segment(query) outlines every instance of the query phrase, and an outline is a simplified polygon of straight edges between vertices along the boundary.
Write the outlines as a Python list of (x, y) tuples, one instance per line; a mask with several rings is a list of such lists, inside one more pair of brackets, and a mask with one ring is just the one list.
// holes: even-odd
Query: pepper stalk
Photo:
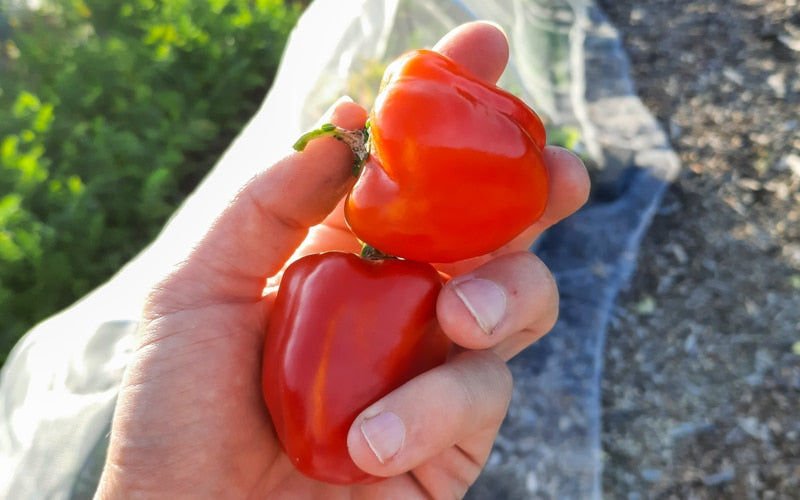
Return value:
[(318, 128), (305, 133), (293, 144), (293, 149), (299, 152), (303, 151), (310, 141), (322, 137), (331, 137), (344, 143), (349, 147), (353, 153), (355, 158), (352, 173), (357, 178), (363, 166), (369, 156), (370, 148), (369, 121), (363, 129), (351, 130), (342, 128), (330, 123), (323, 124)]

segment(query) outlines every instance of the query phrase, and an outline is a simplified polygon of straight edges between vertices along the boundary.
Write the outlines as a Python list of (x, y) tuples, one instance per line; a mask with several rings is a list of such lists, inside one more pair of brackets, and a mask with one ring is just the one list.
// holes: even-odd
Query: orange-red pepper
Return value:
[(263, 363), (263, 392), (277, 435), (294, 466), (308, 476), (331, 483), (348, 484), (378, 480), (357, 467), (350, 458), (347, 446), (347, 433), (357, 415), (370, 404), (419, 374), (444, 362), (452, 345), (436, 321), (436, 301), (444, 280), (430, 264), (394, 259), (364, 259), (354, 254), (330, 252), (306, 256), (292, 263), (284, 273), (267, 329)]
[(474, 76), (459, 64), (434, 51), (416, 50), (402, 55), (387, 68), (378, 97), (370, 115), (370, 153), (356, 184), (348, 196), (345, 206), (346, 221), (359, 239), (387, 254), (424, 262), (450, 262), (489, 253), (507, 243), (538, 219), (544, 211), (548, 195), (548, 176), (541, 154), (545, 144), (545, 129), (538, 116), (519, 98)]

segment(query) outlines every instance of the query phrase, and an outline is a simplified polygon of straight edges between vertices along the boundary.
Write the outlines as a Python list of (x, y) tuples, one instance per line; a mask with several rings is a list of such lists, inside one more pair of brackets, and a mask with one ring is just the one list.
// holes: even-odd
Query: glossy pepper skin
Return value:
[(507, 243), (538, 219), (544, 211), (548, 195), (548, 176), (541, 153), (545, 145), (545, 129), (538, 116), (519, 99), (504, 90), (476, 78), (460, 65), (436, 52), (418, 49), (400, 56), (386, 70), (378, 97), (370, 115), (371, 152), (355, 185), (345, 201), (345, 218), (351, 229), (360, 239), (384, 253), (422, 262), (450, 262), (489, 253)]
[(348, 431), (357, 415), (370, 404), (414, 377), (444, 362), (452, 344), (441, 331), (435, 316), (436, 301), (444, 279), (428, 264), (394, 259), (368, 260), (350, 253), (330, 252), (306, 256), (292, 263), (285, 271), (267, 327), (263, 366), (263, 394), (282, 446), (296, 468), (309, 477), (335, 484), (370, 482), (380, 479), (363, 472), (350, 459), (346, 441)]

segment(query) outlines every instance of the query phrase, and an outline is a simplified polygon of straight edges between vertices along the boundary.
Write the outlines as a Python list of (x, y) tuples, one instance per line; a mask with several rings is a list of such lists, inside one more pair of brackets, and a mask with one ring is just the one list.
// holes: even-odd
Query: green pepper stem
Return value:
[(360, 254), (361, 257), (368, 260), (396, 259), (398, 258), (384, 253), (368, 244), (364, 243)]
[(349, 147), (353, 153), (355, 158), (353, 166), (353, 175), (357, 177), (361, 170), (369, 155), (369, 137), (368, 126), (363, 129), (353, 130), (345, 129), (334, 125), (330, 123), (326, 123), (318, 128), (305, 133), (293, 144), (293, 149), (299, 152), (303, 151), (310, 141), (323, 137), (331, 137), (344, 143)]

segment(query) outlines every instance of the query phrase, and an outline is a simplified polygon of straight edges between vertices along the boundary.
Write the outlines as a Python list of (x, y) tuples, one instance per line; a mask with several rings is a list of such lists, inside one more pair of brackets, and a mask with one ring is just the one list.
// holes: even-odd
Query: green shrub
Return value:
[(260, 103), (271, 82), (289, 32), (301, 9), (299, 3), (276, 0), (51, 0), (35, 11), (11, 11), (0, 3), (0, 364), (20, 335), (38, 321), (68, 305), (105, 280), (152, 239), (175, 208), (205, 174)]

